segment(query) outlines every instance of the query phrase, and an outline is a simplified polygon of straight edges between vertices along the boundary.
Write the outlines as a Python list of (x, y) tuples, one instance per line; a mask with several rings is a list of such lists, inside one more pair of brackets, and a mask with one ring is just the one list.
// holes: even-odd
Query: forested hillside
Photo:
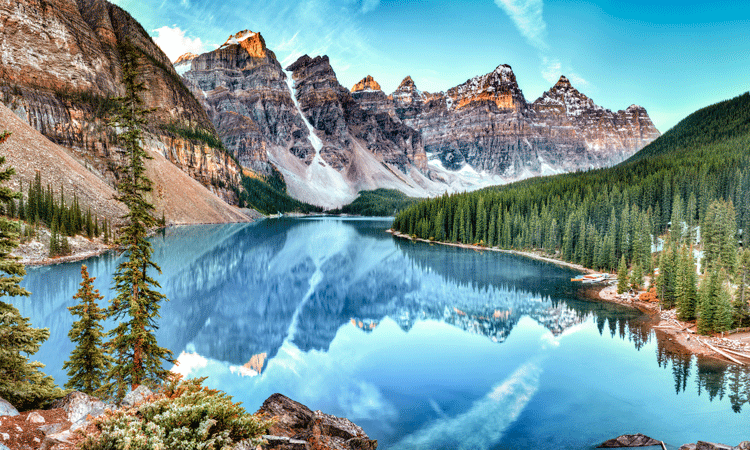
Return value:
[(380, 189), (365, 191), (361, 191), (353, 202), (344, 206), (340, 210), (330, 211), (333, 213), (358, 215), (367, 216), (393, 216), (419, 201), (420, 199), (409, 197), (402, 192), (394, 189)]
[[(657, 262), (652, 259), (652, 244), (657, 244), (657, 237), (664, 235), (673, 256), (679, 246), (693, 246), (701, 236), (700, 248), (705, 251), (702, 267), (733, 278), (742, 266), (738, 248), (742, 243), (742, 230), (750, 230), (750, 92), (733, 99), (710, 106), (693, 114), (627, 161), (613, 168), (533, 179), (471, 193), (447, 195), (411, 206), (398, 215), (393, 229), (422, 238), (453, 242), (471, 243), (492, 247), (541, 250), (565, 260), (602, 270), (614, 271), (623, 258), (628, 265), (648, 274)], [(668, 306), (676, 302), (674, 286), (660, 284), (661, 300)], [(745, 283), (724, 286), (743, 296), (741, 305), (734, 305), (746, 312)]]

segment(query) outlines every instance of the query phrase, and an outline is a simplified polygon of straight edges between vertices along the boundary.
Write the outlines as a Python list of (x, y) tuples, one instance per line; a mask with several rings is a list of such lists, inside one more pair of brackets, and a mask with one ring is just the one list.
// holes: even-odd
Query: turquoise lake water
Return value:
[[(571, 270), (523, 257), (397, 240), (385, 232), (391, 220), (314, 218), (266, 220), (254, 223), (170, 228), (153, 239), (155, 259), (164, 272), (157, 278), (170, 301), (162, 305), (158, 340), (179, 358), (178, 371), (189, 376), (209, 376), (205, 384), (225, 390), (253, 413), (270, 394), (279, 392), (318, 410), (351, 419), (380, 443), (379, 449), (587, 449), (621, 434), (640, 432), (667, 443), (671, 448), (700, 439), (735, 445), (750, 438), (750, 376), (746, 370), (673, 352), (650, 330), (648, 317), (628, 308), (585, 300)], [(60, 385), (67, 380), (61, 366), (74, 348), (66, 336), (74, 319), (67, 310), (80, 282), (80, 262), (29, 269), (23, 284), (33, 296), (13, 301), (35, 326), (51, 328), (51, 338), (34, 357)], [(108, 300), (117, 258), (111, 254), (84, 260), (99, 289)]]

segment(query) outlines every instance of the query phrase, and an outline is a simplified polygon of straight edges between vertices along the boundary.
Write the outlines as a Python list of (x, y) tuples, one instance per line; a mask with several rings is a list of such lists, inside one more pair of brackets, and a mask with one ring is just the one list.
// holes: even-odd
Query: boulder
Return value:
[(67, 419), (73, 424), (71, 430), (77, 429), (86, 424), (91, 419), (104, 413), (107, 406), (104, 402), (95, 397), (93, 397), (79, 391), (75, 391), (56, 401), (51, 407), (56, 408), (63, 409), (67, 415)]
[(274, 436), (266, 435), (262, 437), (267, 443), (263, 445), (263, 449), (272, 450), (308, 450), (308, 445), (306, 441), (294, 439), (282, 436)]
[(316, 450), (375, 450), (377, 446), (377, 440), (371, 440), (361, 428), (347, 419), (334, 416), (318, 411), (313, 412), (307, 407), (280, 394), (274, 394), (265, 401), (258, 412), (272, 418), (277, 422), (268, 430), (273, 436), (264, 436), (268, 443), (262, 447), (266, 449), (297, 450), (305, 449)]
[(362, 428), (345, 418), (340, 418), (326, 414), (320, 411), (315, 411), (315, 422), (313, 428), (321, 435), (341, 438), (347, 440), (358, 437), (366, 436)]
[(19, 415), (19, 413), (13, 405), (12, 405), (8, 402), (2, 398), (0, 398), (0, 416), (15, 416)]
[(611, 448), (634, 447), (642, 447), (660, 445), (660, 441), (655, 440), (640, 433), (630, 435), (622, 435), (616, 438), (604, 442), (596, 448)]
[(49, 435), (57, 434), (65, 429), (65, 423), (61, 422), (58, 423), (43, 425), (37, 428), (46, 436)]
[(736, 450), (750, 450), (750, 441), (743, 441), (734, 449)]
[(734, 447), (732, 446), (721, 444), (707, 442), (701, 441), (696, 442), (696, 450), (734, 450)]
[(70, 443), (71, 434), (69, 430), (64, 431), (59, 433), (47, 435), (42, 443), (40, 450), (48, 450), (59, 444), (66, 444)]
[(275, 422), (269, 429), (270, 435), (291, 437), (299, 433), (308, 429), (312, 425), (314, 413), (304, 405), (277, 393), (266, 399), (257, 413), (266, 415), (274, 418)]
[(127, 394), (126, 394), (121, 403), (121, 407), (132, 407), (142, 402), (154, 393), (150, 389), (143, 385), (139, 385), (136, 389), (131, 391)]
[(37, 424), (45, 423), (45, 421), (44, 417), (40, 414), (38, 412), (35, 411), (30, 413), (27, 416), (25, 421)]

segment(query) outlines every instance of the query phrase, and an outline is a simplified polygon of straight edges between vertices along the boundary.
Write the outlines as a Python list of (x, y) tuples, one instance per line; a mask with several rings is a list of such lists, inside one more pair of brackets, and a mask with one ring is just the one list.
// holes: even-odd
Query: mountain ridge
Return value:
[[(208, 109), (220, 136), (245, 166), (264, 173), (274, 166), (283, 173), (293, 195), (305, 201), (337, 207), (363, 189), (396, 188), (413, 196), (430, 196), (449, 191), (470, 190), (534, 176), (608, 166), (620, 162), (659, 135), (643, 108), (614, 112), (601, 107), (571, 86), (566, 76), (535, 102), (526, 101), (510, 65), (500, 64), (492, 72), (474, 77), (442, 93), (421, 92), (409, 75), (392, 94), (386, 95), (373, 76), (367, 75), (349, 90), (341, 86), (327, 56), (303, 56), (283, 70), (260, 33), (244, 30), (231, 36), (223, 45), (192, 60), (190, 68), (182, 76)], [(328, 171), (328, 180), (346, 191), (337, 200), (317, 198), (323, 194), (311, 179), (315, 160), (338, 173)], [(267, 88), (277, 93), (249, 106), (254, 92)], [(386, 167), (385, 177), (370, 163), (357, 162), (361, 153)], [(243, 56), (222, 62), (223, 57), (229, 50)], [(256, 43), (248, 50), (241, 45), (250, 40)], [(316, 150), (310, 141), (320, 139), (320, 149)], [(286, 77), (291, 95), (281, 85)], [(239, 91), (251, 79), (252, 87)]]

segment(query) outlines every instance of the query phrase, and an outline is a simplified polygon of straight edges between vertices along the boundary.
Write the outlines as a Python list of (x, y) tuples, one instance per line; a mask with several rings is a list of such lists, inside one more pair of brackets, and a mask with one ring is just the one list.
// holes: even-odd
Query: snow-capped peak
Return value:
[(351, 90), (352, 93), (359, 92), (361, 91), (366, 92), (381, 91), (380, 85), (374, 80), (372, 76), (368, 75), (366, 77), (356, 84), (355, 84)]
[(239, 45), (243, 41), (247, 39), (255, 37), (258, 33), (253, 32), (249, 30), (244, 30), (230, 36), (226, 41), (219, 49), (223, 49), (231, 45)]
[(188, 52), (184, 54), (179, 57), (174, 61), (173, 66), (175, 70), (179, 75), (183, 75), (192, 68), (192, 61), (200, 55)]

